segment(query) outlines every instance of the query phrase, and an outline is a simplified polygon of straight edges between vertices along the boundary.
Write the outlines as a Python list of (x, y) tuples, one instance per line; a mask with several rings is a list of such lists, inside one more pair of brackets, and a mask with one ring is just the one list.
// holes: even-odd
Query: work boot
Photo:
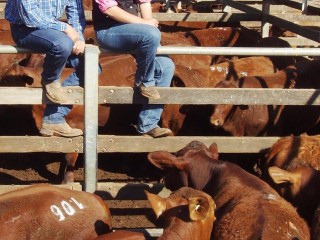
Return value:
[(67, 98), (63, 92), (62, 87), (60, 81), (51, 82), (47, 82), (43, 81), (42, 84), (43, 87), (46, 92), (46, 95), (49, 100), (55, 103), (59, 103), (60, 104), (65, 102)]
[(42, 126), (40, 130), (40, 134), (44, 136), (55, 136), (70, 137), (74, 137), (83, 135), (82, 129), (72, 128), (66, 123), (54, 124), (46, 123), (42, 123)]
[(158, 99), (160, 98), (160, 94), (159, 93), (155, 87), (156, 86), (151, 86), (147, 87), (143, 84), (140, 84), (138, 87), (140, 93), (145, 97), (152, 99)]
[(144, 135), (148, 135), (154, 138), (166, 137), (167, 136), (172, 136), (173, 134), (171, 130), (167, 128), (163, 128), (157, 127), (153, 129), (148, 132), (144, 133)]

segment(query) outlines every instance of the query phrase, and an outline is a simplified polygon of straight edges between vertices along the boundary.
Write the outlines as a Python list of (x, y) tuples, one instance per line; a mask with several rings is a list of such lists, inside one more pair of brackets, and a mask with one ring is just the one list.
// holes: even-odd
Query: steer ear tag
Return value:
[(188, 199), (189, 203), (189, 209), (190, 219), (194, 221), (199, 221), (205, 218), (206, 217), (210, 207), (209, 204), (208, 199), (204, 197), (192, 197)]

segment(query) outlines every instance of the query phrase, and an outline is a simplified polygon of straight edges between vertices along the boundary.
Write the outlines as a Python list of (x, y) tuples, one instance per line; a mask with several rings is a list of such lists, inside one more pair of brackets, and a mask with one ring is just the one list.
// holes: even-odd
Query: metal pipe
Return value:
[(84, 172), (85, 170), (84, 179), (84, 191), (89, 192), (95, 192), (97, 187), (97, 176), (98, 156), (97, 152), (98, 122), (98, 75), (99, 53), (99, 47), (92, 45), (87, 45), (85, 51), (85, 72), (84, 95), (84, 107), (85, 111), (84, 120), (84, 129), (85, 127), (84, 136)]
[[(235, 56), (239, 55), (244, 56), (320, 56), (320, 48), (278, 48), (256, 47), (207, 47), (185, 46), (178, 46), (162, 46), (158, 48), (157, 54), (174, 54), (178, 55), (182, 54), (193, 55), (226, 55)], [(100, 49), (101, 53), (115, 54), (115, 53), (104, 49)]]

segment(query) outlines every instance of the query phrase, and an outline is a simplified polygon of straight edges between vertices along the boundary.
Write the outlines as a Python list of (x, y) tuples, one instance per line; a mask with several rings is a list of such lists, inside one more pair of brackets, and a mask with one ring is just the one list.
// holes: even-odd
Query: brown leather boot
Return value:
[(74, 137), (83, 135), (83, 131), (80, 129), (75, 128), (71, 128), (67, 123), (55, 124), (43, 123), (41, 128), (40, 130), (40, 134), (44, 136), (55, 136), (70, 137)]
[(158, 99), (160, 98), (160, 94), (159, 93), (155, 87), (156, 86), (151, 86), (147, 87), (143, 84), (140, 84), (138, 87), (140, 94), (144, 96), (145, 97), (152, 99)]
[(171, 130), (167, 128), (163, 128), (157, 127), (155, 128), (144, 134), (144, 135), (148, 135), (154, 138), (166, 137), (167, 136), (172, 136), (173, 134)]
[(55, 103), (59, 103), (60, 104), (65, 102), (67, 98), (66, 97), (62, 89), (62, 87), (60, 81), (51, 82), (47, 82), (43, 81), (42, 84), (46, 93), (47, 98), (51, 101)]

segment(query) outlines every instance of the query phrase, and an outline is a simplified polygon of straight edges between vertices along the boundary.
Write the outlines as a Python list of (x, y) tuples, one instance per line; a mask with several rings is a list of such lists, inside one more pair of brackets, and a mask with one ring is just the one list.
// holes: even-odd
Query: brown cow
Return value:
[[(306, 134), (303, 134), (299, 136), (292, 136), (294, 135), (283, 137), (281, 138), (270, 147), (266, 156), (265, 167), (267, 169), (271, 166), (276, 166), (285, 169), (289, 167), (294, 169), (298, 163), (291, 160), (297, 158), (306, 163), (315, 169), (320, 171), (320, 135), (316, 135), (310, 136)], [(292, 165), (295, 164), (295, 166)]]
[(320, 174), (318, 171), (320, 168), (320, 147), (320, 135), (310, 136), (304, 134), (300, 136), (289, 136), (281, 138), (271, 146), (266, 156), (266, 160), (264, 165), (263, 178), (285, 198), (295, 206), (300, 215), (304, 217), (311, 226), (313, 214), (320, 203), (320, 196), (317, 191), (320, 181)]
[[(256, 105), (232, 105), (220, 104), (214, 106), (214, 110), (210, 120), (213, 126), (217, 128), (222, 128), (227, 132), (234, 136), (248, 136), (271, 135), (279, 135), (284, 136), (290, 134), (298, 135), (310, 130), (317, 125), (319, 118), (319, 106), (278, 106)], [(234, 82), (223, 81), (216, 85), (216, 88), (305, 88), (319, 88), (318, 74), (318, 70), (320, 66), (320, 61), (308, 61), (301, 62), (270, 75), (253, 77), (244, 77)]]
[[(201, 67), (195, 68), (178, 65), (176, 67), (175, 74), (173, 80), (173, 87), (186, 87), (209, 88), (213, 88), (220, 82), (224, 80), (234, 81), (244, 76), (251, 76), (259, 74), (269, 74), (273, 73), (277, 70), (276, 67), (269, 58), (263, 57), (247, 57), (205, 67)], [(209, 120), (211, 112), (211, 106), (177, 105), (165, 105), (162, 117), (162, 123), (163, 127), (169, 128), (173, 131), (174, 135), (216, 135), (216, 131), (213, 133)]]
[(313, 217), (316, 210), (319, 206), (320, 202), (320, 194), (318, 190), (320, 182), (320, 172), (311, 167), (307, 164), (304, 163), (298, 167), (288, 168), (285, 170), (275, 166), (269, 167), (268, 171), (271, 177), (275, 184), (279, 185), (280, 189), (279, 191), (280, 195), (290, 202), (293, 206), (297, 208), (297, 212), (306, 220), (310, 227), (312, 226)]
[(214, 143), (208, 148), (202, 143), (197, 141), (193, 141), (185, 147), (174, 154), (164, 151), (149, 152), (148, 157), (149, 161), (158, 168), (165, 170), (166, 173), (163, 179), (165, 186), (171, 190), (176, 190), (183, 186), (191, 187), (206, 192), (212, 197), (215, 202), (217, 207), (215, 215), (217, 219), (214, 224), (213, 239), (227, 240), (240, 239), (310, 239), (310, 234), (307, 223), (298, 215), (293, 206), (281, 197), (274, 189), (261, 179), (247, 172), (237, 165), (226, 161), (217, 160), (217, 147)]
[(145, 191), (150, 204), (157, 217), (158, 218), (162, 218), (164, 223), (164, 230), (162, 236), (157, 239), (161, 240), (169, 240), (173, 239), (190, 240), (209, 240), (211, 235), (214, 220), (215, 220), (214, 212), (215, 208), (215, 203), (209, 195), (201, 191), (186, 187), (182, 187), (167, 198), (163, 198), (155, 194)]
[(112, 221), (109, 209), (100, 197), (94, 194), (85, 192), (66, 189), (47, 184), (40, 184), (6, 193), (0, 196), (0, 209), (1, 213), (0, 218), (0, 235), (7, 240), (26, 239), (51, 239), (86, 240), (91, 240), (100, 235), (111, 231), (112, 225)]

